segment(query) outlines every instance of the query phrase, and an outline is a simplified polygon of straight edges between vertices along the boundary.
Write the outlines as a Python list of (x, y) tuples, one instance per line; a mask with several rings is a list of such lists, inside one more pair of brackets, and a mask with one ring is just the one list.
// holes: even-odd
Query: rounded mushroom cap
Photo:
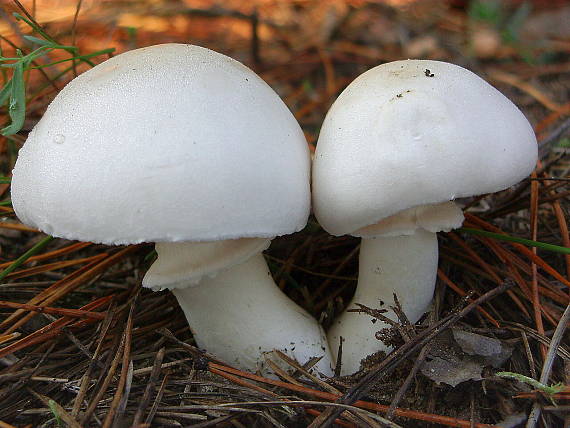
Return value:
[(321, 130), (313, 163), (313, 206), (317, 219), (328, 232), (337, 235), (351, 233), (408, 208), (426, 204), (435, 204), (459, 198), (502, 190), (518, 182), (533, 170), (537, 157), (537, 142), (531, 126), (518, 108), (497, 90), (473, 73), (461, 67), (444, 62), (421, 60), (403, 60), (380, 65), (362, 74), (344, 90), (329, 110)]
[(105, 61), (71, 81), (56, 97), (21, 149), (13, 172), (12, 199), (15, 211), (23, 222), (58, 237), (112, 244), (169, 241), (209, 241), (245, 237), (272, 237), (297, 231), (304, 227), (309, 213), (310, 201), (309, 179), (310, 161), (306, 140), (296, 120), (279, 97), (259, 76), (242, 64), (226, 56), (198, 46), (175, 44), (165, 44), (130, 51)]

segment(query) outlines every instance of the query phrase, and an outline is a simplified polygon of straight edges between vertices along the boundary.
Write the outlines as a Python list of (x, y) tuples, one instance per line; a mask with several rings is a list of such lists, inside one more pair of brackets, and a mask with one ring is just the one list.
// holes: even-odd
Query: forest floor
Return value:
[[(0, 10), (0, 43), (3, 66), (3, 88), (10, 83), (12, 91), (1, 94), (3, 135), (0, 140), (0, 213), (0, 390), (0, 427), (21, 426), (294, 426), (453, 427), (570, 427), (570, 345), (565, 330), (570, 314), (570, 239), (568, 234), (570, 149), (570, 7), (562, 1), (511, 2), (474, 0), (469, 1), (261, 0), (27, 1), (5, 1)], [(297, 117), (314, 152), (321, 123), (334, 98), (359, 74), (381, 63), (408, 58), (443, 60), (467, 67), (494, 85), (524, 112), (538, 135), (540, 160), (532, 176), (507, 191), (462, 201), (466, 208), (465, 229), (439, 234), (440, 260), (434, 306), (414, 329), (396, 329), (397, 352), (368, 359), (358, 374), (321, 380), (294, 362), (271, 379), (240, 371), (214, 360), (196, 347), (188, 324), (174, 297), (167, 291), (154, 293), (141, 287), (141, 278), (153, 260), (152, 244), (116, 247), (54, 239), (19, 222), (10, 204), (10, 174), (20, 147), (51, 101), (73, 76), (116, 54), (139, 47), (168, 42), (191, 43), (214, 49), (247, 64), (274, 88)], [(311, 218), (307, 227), (297, 234), (276, 238), (265, 254), (276, 282), (283, 291), (328, 327), (351, 299), (357, 280), (359, 239), (349, 236), (331, 237)], [(46, 47), (40, 56), (26, 57), (41, 45), (25, 35), (43, 40)], [(75, 46), (76, 50), (60, 49), (58, 45)]]

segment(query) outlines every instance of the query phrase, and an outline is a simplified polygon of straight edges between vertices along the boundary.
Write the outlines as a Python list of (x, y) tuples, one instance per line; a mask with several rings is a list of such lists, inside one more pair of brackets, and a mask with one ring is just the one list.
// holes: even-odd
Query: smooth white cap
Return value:
[(165, 44), (130, 51), (103, 62), (70, 82), (52, 102), (21, 150), (13, 172), (12, 199), (15, 211), (23, 222), (57, 237), (112, 244), (171, 241), (208, 241), (246, 237), (272, 237), (301, 230), (306, 223), (310, 205), (310, 158), (305, 138), (296, 120), (279, 97), (259, 76), (242, 64), (226, 56), (198, 46), (175, 44)]
[(421, 60), (403, 60), (380, 65), (362, 74), (344, 90), (329, 110), (321, 130), (313, 163), (313, 209), (320, 224), (333, 235), (348, 234), (408, 208), (428, 204), (436, 204), (457, 198), (499, 191), (516, 183), (533, 171), (537, 158), (537, 144), (533, 129), (519, 109), (501, 93), (475, 74), (461, 67), (444, 62)]

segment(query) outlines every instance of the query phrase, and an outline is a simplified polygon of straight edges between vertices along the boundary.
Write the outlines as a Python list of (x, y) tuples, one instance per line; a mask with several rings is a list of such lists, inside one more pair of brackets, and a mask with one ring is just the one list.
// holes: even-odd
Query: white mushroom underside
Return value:
[(242, 238), (240, 239), (206, 242), (156, 243), (155, 247), (158, 257), (146, 273), (143, 279), (143, 286), (157, 290), (164, 289), (183, 288), (195, 285), (205, 276), (214, 276), (220, 272), (245, 261), (255, 254), (260, 253), (269, 247), (271, 240), (263, 238)]
[(360, 229), (352, 233), (352, 235), (364, 238), (369, 238), (377, 236), (395, 236), (410, 235), (414, 233), (419, 229), (423, 229), (430, 232), (448, 231), (460, 227), (463, 222), (464, 218), (462, 210), (452, 200), (445, 203), (424, 205), (410, 208), (392, 216), (383, 219), (377, 223)]

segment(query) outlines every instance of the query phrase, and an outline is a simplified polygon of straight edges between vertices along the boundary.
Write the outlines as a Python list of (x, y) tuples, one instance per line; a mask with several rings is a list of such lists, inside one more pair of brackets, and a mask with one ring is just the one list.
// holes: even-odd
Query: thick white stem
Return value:
[[(394, 304), (393, 295), (395, 291), (404, 311), (411, 322), (416, 322), (427, 309), (432, 299), (436, 277), (438, 258), (437, 234), (420, 229), (408, 236), (362, 238), (359, 263), (359, 277), (356, 292), (347, 309), (355, 308), (354, 302), (373, 308), (387, 308)], [(388, 347), (375, 338), (375, 332), (388, 326), (380, 322), (373, 323), (370, 315), (345, 312), (335, 322), (329, 331), (328, 336), (332, 352), (336, 356), (340, 338), (343, 337), (342, 374), (351, 374), (359, 370), (361, 359), (381, 350), (387, 351)], [(385, 315), (392, 319), (396, 317), (390, 310)]]
[(277, 348), (303, 364), (315, 356), (324, 356), (316, 366), (317, 370), (327, 375), (331, 375), (331, 356), (323, 330), (314, 318), (288, 298), (274, 283), (263, 256), (259, 253), (243, 263), (235, 265), (212, 277), (204, 276), (199, 283), (185, 288), (176, 288), (172, 290), (185, 314), (198, 345), (230, 364), (242, 369), (254, 372), (260, 370), (265, 374), (263, 354)]

